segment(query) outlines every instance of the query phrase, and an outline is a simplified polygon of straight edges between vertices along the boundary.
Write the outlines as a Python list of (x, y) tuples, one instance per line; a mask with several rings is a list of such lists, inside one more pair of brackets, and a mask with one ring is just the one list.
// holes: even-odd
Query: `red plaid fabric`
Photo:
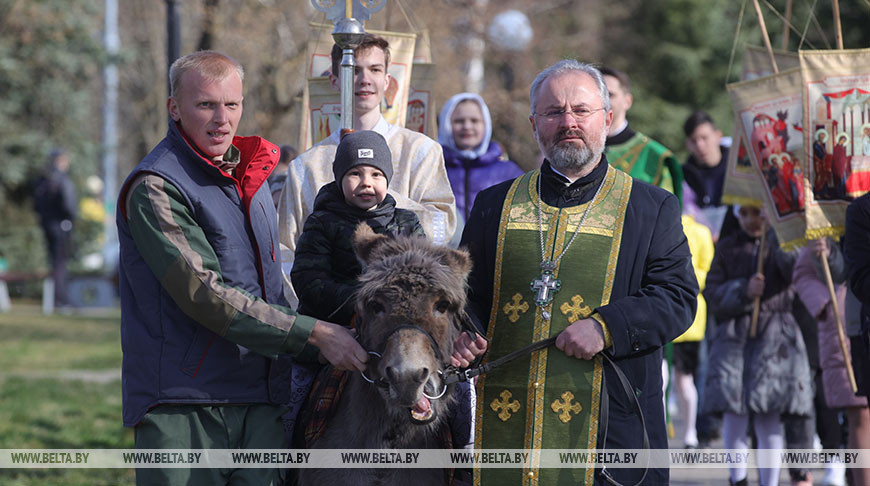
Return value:
[(347, 372), (327, 366), (317, 375), (308, 399), (311, 406), (309, 419), (305, 427), (305, 443), (306, 447), (310, 446), (314, 441), (321, 436), (329, 420), (334, 413), (349, 375)]

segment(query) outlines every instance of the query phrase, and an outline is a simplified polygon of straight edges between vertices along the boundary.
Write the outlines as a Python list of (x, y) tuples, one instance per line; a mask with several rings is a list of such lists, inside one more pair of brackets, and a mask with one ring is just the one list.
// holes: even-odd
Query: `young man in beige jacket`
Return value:
[[(394, 174), (388, 192), (396, 199), (397, 207), (415, 211), (428, 237), (437, 243), (445, 244), (452, 236), (456, 225), (455, 202), (444, 164), (442, 149), (438, 143), (423, 134), (389, 124), (381, 115), (380, 106), (390, 82), (390, 76), (387, 71), (390, 59), (388, 41), (368, 33), (354, 52), (355, 66), (353, 89), (353, 130), (372, 130), (384, 136), (393, 155)], [(320, 188), (333, 180), (332, 164), (340, 135), (338, 131), (302, 154), (291, 162), (278, 207), (282, 265), (285, 283), (285, 296), (294, 308), (298, 301), (290, 281), (296, 245), (306, 218), (312, 211), (315, 198)], [(338, 73), (342, 50), (335, 45), (332, 53), (333, 73)], [(334, 87), (338, 87), (339, 77), (331, 73), (330, 78)]]

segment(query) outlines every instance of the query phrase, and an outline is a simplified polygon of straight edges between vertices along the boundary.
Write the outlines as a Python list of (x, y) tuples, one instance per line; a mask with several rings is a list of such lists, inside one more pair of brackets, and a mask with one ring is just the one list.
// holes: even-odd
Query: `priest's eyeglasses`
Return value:
[(585, 120), (594, 114), (595, 112), (604, 110), (604, 108), (592, 109), (584, 107), (577, 107), (569, 110), (563, 109), (555, 109), (547, 110), (541, 113), (535, 113), (536, 116), (539, 116), (550, 122), (561, 119), (567, 113), (577, 121), (581, 121)]

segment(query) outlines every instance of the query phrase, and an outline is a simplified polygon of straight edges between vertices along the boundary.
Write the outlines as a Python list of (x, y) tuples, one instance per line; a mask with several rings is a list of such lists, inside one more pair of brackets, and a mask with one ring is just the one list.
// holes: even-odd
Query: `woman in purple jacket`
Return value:
[[(439, 117), (439, 133), (438, 140), (443, 148), (445, 163), (452, 189), (456, 199), (456, 205), (461, 225), (466, 220), (478, 192), (496, 184), (520, 176), (525, 172), (515, 163), (509, 160), (498, 143), (491, 140), (492, 124), (489, 110), (485, 102), (479, 95), (471, 93), (461, 93), (451, 97), (443, 107)], [(458, 226), (455, 241), (462, 234)]]

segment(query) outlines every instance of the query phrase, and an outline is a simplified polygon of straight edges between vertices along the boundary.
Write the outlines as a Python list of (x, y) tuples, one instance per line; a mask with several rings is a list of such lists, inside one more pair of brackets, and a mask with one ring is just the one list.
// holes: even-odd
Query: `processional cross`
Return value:
[(355, 47), (362, 41), (365, 31), (361, 22), (370, 18), (371, 14), (380, 10), (386, 4), (386, 0), (311, 0), (312, 5), (318, 10), (325, 13), (328, 19), (334, 23), (333, 37), (337, 45), (342, 48), (341, 73), (332, 73), (339, 76), (341, 91), (341, 136), (353, 131), (352, 115), (353, 109), (353, 77), (355, 61), (353, 52)]
[[(533, 280), (530, 284), (531, 290), (536, 291), (535, 304), (540, 307), (544, 307), (551, 302), (553, 298), (553, 294), (561, 289), (561, 281), (555, 277), (554, 273), (555, 267), (555, 263), (547, 261), (541, 263), (540, 267), (542, 272), (540, 278)], [(549, 320), (551, 314), (546, 311), (542, 311), (542, 316), (545, 320)]]

